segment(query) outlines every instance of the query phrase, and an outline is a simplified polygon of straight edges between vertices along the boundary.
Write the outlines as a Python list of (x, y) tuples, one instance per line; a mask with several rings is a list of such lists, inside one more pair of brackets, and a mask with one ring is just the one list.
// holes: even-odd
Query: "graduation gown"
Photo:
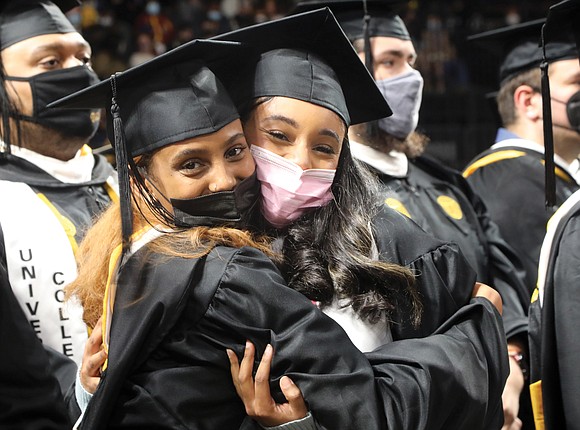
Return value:
[[(271, 374), (271, 390), (276, 401), (283, 401), (278, 384), (281, 376), (289, 375), (302, 391), (316, 420), (322, 429), (392, 429), (409, 415), (409, 401), (418, 415), (408, 419), (421, 425), (407, 428), (439, 429), (442, 422), (473, 423), (475, 428), (501, 416), (500, 398), (507, 371), (504, 336), (499, 316), (487, 300), (479, 299), (452, 317), (448, 327), (443, 327), (437, 343), (448, 355), (438, 354), (425, 359), (421, 352), (426, 340), (417, 338), (415, 349), (399, 351), (397, 342), (385, 346), (385, 352), (374, 357), (375, 367), (352, 344), (343, 330), (302, 295), (286, 287), (283, 279), (271, 261), (261, 253), (251, 248), (236, 249), (216, 247), (205, 258), (189, 259), (161, 256), (152, 252), (145, 246), (131, 256), (119, 273), (110, 334), (108, 366), (80, 424), (80, 428), (167, 428), (216, 429), (259, 428), (253, 420), (248, 419), (232, 385), (226, 348), (232, 349), (241, 357), (247, 338), (262, 352), (269, 342), (275, 351)], [(447, 381), (461, 401), (449, 402), (431, 389), (430, 381)], [(465, 374), (476, 379), (481, 390), (473, 390), (472, 381), (466, 385)], [(467, 406), (471, 420), (466, 421), (465, 413), (458, 413)], [(400, 371), (396, 374), (390, 369), (394, 366)]]
[(530, 310), (530, 322), (531, 390), (537, 429), (558, 430), (580, 429), (580, 409), (578, 408), (580, 396), (580, 371), (578, 367), (578, 358), (580, 354), (580, 311), (580, 301), (578, 292), (580, 287), (580, 190), (564, 203), (556, 214), (559, 220), (552, 219), (542, 249), (540, 264), (539, 284), (540, 290), (535, 292)]
[[(38, 195), (43, 195), (45, 202), (38, 199), (38, 203), (49, 215), (44, 219), (39, 213), (26, 213), (19, 205), (23, 201), (17, 199), (4, 207), (5, 210), (17, 212), (9, 218), (16, 220), (9, 226), (0, 224), (0, 263), (8, 268), (22, 266), (22, 273), (26, 270), (34, 284), (27, 300), (20, 297), (18, 301), (30, 323), (36, 326), (37, 331), (49, 335), (52, 339), (62, 337), (62, 347), (46, 346), (49, 342), (45, 340), (44, 344), (50, 359), (51, 366), (61, 385), (64, 393), (75, 379), (76, 365), (69, 355), (69, 348), (66, 355), (63, 350), (73, 344), (70, 340), (72, 330), (79, 334), (79, 328), (82, 324), (83, 339), (86, 339), (86, 330), (82, 321), (67, 320), (56, 308), (63, 306), (63, 279), (73, 279), (76, 275), (76, 265), (74, 254), (77, 245), (94, 219), (111, 202), (111, 197), (116, 195), (114, 188), (116, 184), (115, 172), (103, 156), (94, 156), (94, 162), (91, 181), (80, 183), (65, 183), (23, 158), (9, 154), (3, 154), (0, 158), (0, 180), (8, 185), (23, 186), (34, 199)], [(7, 248), (6, 241), (8, 232), (17, 241), (31, 229), (27, 219), (35, 220), (35, 227), (43, 233), (42, 238), (27, 234), (30, 242), (22, 244), (22, 249)], [(53, 254), (57, 263), (39, 259), (35, 246), (44, 247), (54, 242), (57, 237), (64, 236), (64, 248), (55, 247)], [(47, 321), (50, 327), (61, 324), (72, 324), (55, 330), (47, 330), (40, 315), (47, 306), (51, 308), (50, 317)], [(82, 343), (76, 340), (78, 336), (72, 335), (77, 355), (73, 358), (80, 362), (82, 356)], [(13, 277), (11, 281), (13, 289), (16, 281)], [(34, 256), (34, 266), (30, 262)]]
[[(504, 323), (507, 337), (525, 334), (527, 325), (526, 311), (530, 299), (523, 284), (523, 268), (515, 252), (502, 238), (497, 227), (491, 220), (483, 203), (467, 183), (460, 173), (426, 157), (420, 157), (410, 161), (406, 177), (395, 177), (377, 171), (381, 186), (381, 195), (386, 205), (409, 217), (424, 230), (439, 239), (456, 244), (465, 258), (476, 271), (478, 281), (489, 284), (499, 292), (504, 303)], [(398, 234), (398, 240), (408, 246), (413, 243), (416, 248), (433, 242), (423, 235), (414, 232), (412, 236), (408, 234)], [(436, 277), (430, 278), (428, 273), (418, 272), (428, 277), (426, 284), (433, 288), (441, 281)], [(452, 258), (448, 270), (455, 271), (456, 257), (447, 254), (446, 259)], [(445, 285), (453, 285), (462, 275), (458, 275), (457, 279), (448, 279)], [(440, 267), (441, 263), (435, 261), (434, 267)], [(466, 302), (465, 290), (461, 304)], [(406, 263), (394, 258), (393, 262)], [(447, 250), (452, 245), (447, 243)], [(378, 229), (379, 236), (382, 229)]]
[(5, 268), (0, 263), (0, 348), (1, 352), (0, 357), (0, 428), (7, 430), (11, 429), (50, 430), (63, 430), (71, 428), (65, 409), (58, 382), (50, 372), (48, 357), (13, 294), (9, 284)]
[[(464, 172), (468, 182), (482, 199), (487, 207), (491, 218), (499, 227), (502, 236), (517, 253), (523, 263), (528, 296), (530, 298), (537, 281), (537, 268), (541, 245), (546, 232), (546, 223), (553, 214), (556, 208), (545, 208), (545, 171), (543, 154), (515, 144), (521, 139), (511, 139), (515, 145), (486, 150), (469, 163)], [(563, 203), (579, 186), (569, 172), (557, 166), (556, 171), (556, 202), (557, 206)]]

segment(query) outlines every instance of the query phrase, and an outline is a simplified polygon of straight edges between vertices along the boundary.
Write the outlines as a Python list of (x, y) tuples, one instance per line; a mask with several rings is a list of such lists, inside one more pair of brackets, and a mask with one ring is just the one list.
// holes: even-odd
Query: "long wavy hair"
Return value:
[[(270, 240), (264, 236), (256, 236), (248, 231), (226, 227), (205, 227), (179, 228), (171, 223), (171, 218), (159, 213), (160, 202), (141, 185), (133, 184), (133, 199), (132, 203), (133, 223), (133, 231), (136, 232), (147, 226), (160, 225), (173, 229), (170, 233), (164, 234), (148, 244), (148, 251), (171, 257), (175, 256), (183, 258), (199, 258), (207, 254), (215, 247), (221, 245), (237, 248), (248, 246), (258, 249), (275, 260), (275, 254), (271, 251)], [(67, 298), (75, 296), (79, 299), (83, 307), (83, 318), (89, 327), (94, 327), (97, 321), (102, 314), (104, 293), (109, 275), (109, 263), (112, 253), (122, 242), (120, 211), (119, 203), (114, 203), (105, 211), (88, 231), (80, 245), (77, 253), (78, 277), (65, 288)], [(146, 157), (136, 160), (141, 168), (148, 169), (151, 157)]]
[[(289, 226), (284, 236), (279, 267), (290, 287), (300, 292), (312, 300), (319, 301), (322, 307), (330, 305), (335, 298), (345, 299), (362, 319), (375, 323), (384, 315), (391, 321), (393, 313), (401, 303), (410, 304), (413, 311), (408, 317), (413, 326), (419, 324), (422, 311), (422, 305), (414, 283), (414, 275), (408, 268), (391, 262), (381, 261), (378, 256), (372, 230), (372, 220), (381, 208), (378, 197), (378, 184), (376, 176), (351, 157), (349, 139), (345, 136), (332, 189), (334, 199), (327, 205), (308, 212)], [(272, 97), (262, 97), (242, 106), (240, 111), (243, 124), (250, 118), (254, 109), (260, 104), (272, 99)]]

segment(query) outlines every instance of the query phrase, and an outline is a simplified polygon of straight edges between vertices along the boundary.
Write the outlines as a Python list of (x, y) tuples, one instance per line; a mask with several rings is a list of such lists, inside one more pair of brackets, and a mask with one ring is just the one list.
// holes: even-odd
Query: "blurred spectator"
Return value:
[(130, 68), (140, 64), (141, 64), (155, 57), (156, 55), (153, 39), (150, 33), (146, 32), (142, 32), (137, 35), (136, 40), (136, 44), (137, 50), (131, 54), (128, 64)]
[(151, 34), (154, 42), (154, 47), (156, 54), (160, 54), (166, 51), (168, 46), (170, 46), (173, 40), (174, 34), (174, 26), (170, 18), (162, 12), (160, 1), (151, 0), (146, 3), (145, 10), (136, 19), (134, 27), (134, 31), (137, 33), (142, 33), (147, 32)]

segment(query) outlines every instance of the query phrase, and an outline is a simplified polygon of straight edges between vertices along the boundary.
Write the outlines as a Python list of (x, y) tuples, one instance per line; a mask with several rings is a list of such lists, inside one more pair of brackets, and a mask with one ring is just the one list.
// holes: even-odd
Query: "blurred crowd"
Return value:
[[(167, 1), (145, 0), (85, 0), (82, 6), (69, 12), (69, 18), (91, 44), (93, 51), (93, 66), (98, 75), (104, 78), (115, 72), (131, 67), (195, 38), (207, 38), (234, 29), (278, 18), (291, 12), (297, 0), (173, 0)], [(473, 51), (465, 37), (471, 34), (544, 16), (549, 5), (548, 1), (527, 2), (522, 0), (412, 0), (402, 14), (419, 52), (417, 67), (425, 78), (425, 92), (443, 93), (450, 90), (462, 90), (474, 85), (485, 88), (493, 86), (497, 64), (484, 53)]]

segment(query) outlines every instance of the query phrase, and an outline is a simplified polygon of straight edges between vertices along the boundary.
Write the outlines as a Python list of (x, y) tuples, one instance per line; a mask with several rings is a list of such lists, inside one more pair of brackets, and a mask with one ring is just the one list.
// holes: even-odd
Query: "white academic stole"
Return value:
[(12, 289), (33, 329), (44, 344), (69, 357), (79, 365), (82, 359), (83, 351), (87, 336), (87, 329), (82, 319), (82, 308), (78, 302), (72, 300), (64, 302), (64, 287), (78, 276), (74, 252), (77, 246), (74, 237), (76, 229), (72, 222), (60, 214), (44, 195), (35, 193), (27, 184), (4, 181), (0, 181), (0, 194), (3, 202), (0, 206), (0, 222), (4, 236), (7, 261), (7, 269)]

